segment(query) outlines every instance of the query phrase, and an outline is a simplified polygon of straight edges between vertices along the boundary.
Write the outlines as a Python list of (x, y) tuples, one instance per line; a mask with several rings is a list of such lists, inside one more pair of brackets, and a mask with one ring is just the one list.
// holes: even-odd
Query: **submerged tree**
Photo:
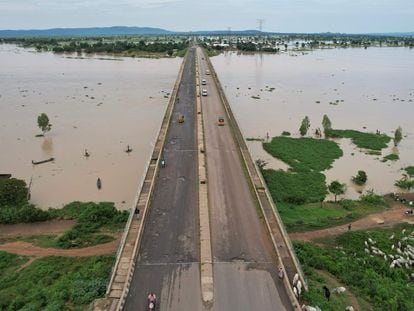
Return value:
[(47, 131), (50, 131), (52, 125), (49, 122), (49, 117), (44, 113), (43, 113), (39, 115), (37, 119), (38, 126), (42, 131), (44, 135)]
[(402, 129), (400, 126), (395, 130), (394, 137), (394, 145), (397, 146), (402, 139)]
[(305, 118), (303, 119), (299, 130), (301, 135), (302, 136), (306, 135), (308, 130), (310, 127), (310, 121), (308, 117), (309, 116), (305, 116)]
[(326, 114), (325, 113), (323, 117), (322, 124), (324, 129), (324, 133), (326, 137), (329, 136), (329, 130), (333, 129), (332, 128), (332, 124), (330, 120)]
[(341, 183), (337, 180), (334, 181), (333, 180), (329, 186), (328, 185), (328, 189), (333, 195), (334, 193), (335, 199), (335, 203), (337, 200), (337, 196), (340, 195), (344, 194), (346, 190), (346, 185), (342, 183)]
[(356, 176), (352, 177), (353, 182), (357, 184), (358, 185), (362, 185), (366, 183), (367, 179), (367, 175), (365, 171), (359, 170)]

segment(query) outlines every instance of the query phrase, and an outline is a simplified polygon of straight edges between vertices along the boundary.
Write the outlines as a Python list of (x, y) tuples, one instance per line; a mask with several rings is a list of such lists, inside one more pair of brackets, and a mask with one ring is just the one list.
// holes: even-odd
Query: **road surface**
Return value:
[[(211, 75), (205, 74), (208, 68), (201, 49), (197, 48), (197, 52), (200, 63), (200, 70), (201, 78), (207, 80), (207, 85), (201, 87), (207, 89), (208, 96), (202, 96), (202, 104), (206, 145), (208, 183), (212, 239), (212, 247), (214, 267), (214, 310), (287, 310), (292, 310), (284, 285), (277, 277), (276, 255), (265, 225), (258, 215), (257, 203), (252, 196), (235, 142), (233, 138), (217, 88)], [(225, 126), (218, 126), (218, 117), (225, 117)]]
[[(165, 143), (164, 156), (166, 163), (166, 168), (161, 168), (154, 188), (153, 197), (138, 256), (135, 271), (124, 309), (138, 311), (147, 309), (146, 297), (151, 290), (159, 297), (159, 310), (202, 310), (200, 287), (199, 254), (199, 231), (198, 208), (197, 176), (198, 170), (196, 138), (195, 75), (195, 49), (190, 49), (184, 68), (182, 78), (172, 116), (172, 121)], [(179, 115), (184, 115), (185, 123), (178, 123)]]

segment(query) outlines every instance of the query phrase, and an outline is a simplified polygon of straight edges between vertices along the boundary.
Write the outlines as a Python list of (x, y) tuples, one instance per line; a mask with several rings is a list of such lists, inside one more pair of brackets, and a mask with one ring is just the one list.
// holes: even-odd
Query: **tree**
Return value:
[(305, 118), (303, 119), (299, 130), (301, 135), (302, 136), (306, 135), (307, 132), (310, 127), (310, 121), (308, 117), (309, 116), (305, 116)]
[(367, 179), (367, 175), (365, 171), (359, 170), (356, 176), (352, 177), (353, 182), (357, 184), (358, 185), (362, 185), (366, 183)]
[(346, 185), (341, 183), (337, 180), (334, 181), (333, 180), (329, 186), (328, 185), (328, 189), (333, 195), (334, 193), (335, 199), (335, 203), (337, 200), (337, 195), (341, 195), (345, 193), (346, 189)]
[(38, 126), (42, 131), (44, 135), (47, 131), (50, 131), (52, 125), (49, 122), (49, 117), (44, 113), (43, 113), (39, 115), (37, 119), (38, 125)]
[(333, 129), (332, 128), (332, 124), (330, 120), (326, 114), (324, 114), (323, 118), (322, 123), (324, 130), (325, 137), (329, 136), (329, 130)]
[(9, 179), (0, 179), (0, 208), (3, 206), (20, 206), (27, 203), (28, 189), (24, 180), (15, 179), (14, 177)]
[(402, 139), (402, 129), (400, 126), (395, 130), (394, 137), (394, 146), (397, 146)]

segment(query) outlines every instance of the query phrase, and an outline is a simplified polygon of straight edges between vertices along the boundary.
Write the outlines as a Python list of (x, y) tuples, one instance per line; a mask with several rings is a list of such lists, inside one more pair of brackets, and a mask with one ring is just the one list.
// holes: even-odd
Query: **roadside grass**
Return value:
[(114, 260), (114, 255), (102, 256), (80, 257), (47, 257), (38, 259), (34, 261), (29, 265), (21, 270), (17, 271), (17, 268), (29, 258), (4, 252), (0, 252), (0, 310), (85, 310), (94, 299), (104, 296), (107, 283)]
[(285, 202), (293, 204), (303, 204), (313, 202), (320, 202), (325, 198), (327, 191), (325, 181), (325, 177), (322, 173), (310, 171), (306, 171), (296, 172), (279, 170), (263, 169), (262, 173), (273, 199), (278, 204), (281, 202)]
[(302, 205), (298, 205), (281, 202), (277, 202), (277, 208), (284, 224), (288, 232), (304, 232), (332, 227), (349, 223), (374, 212), (379, 212), (384, 210), (385, 204), (371, 204), (359, 201), (343, 200), (336, 203), (332, 202), (324, 202), (321, 208), (321, 203), (310, 203)]
[[(413, 228), (411, 224), (403, 224), (390, 228), (348, 232), (332, 239), (326, 244), (321, 246), (310, 242), (304, 242), (298, 241), (294, 242), (296, 252), (305, 271), (309, 271), (310, 268), (327, 271), (354, 293), (371, 304), (374, 310), (414, 310), (414, 288), (409, 275), (414, 272), (414, 267), (390, 268), (391, 259), (388, 257), (386, 261), (382, 256), (377, 256), (366, 253), (365, 241), (374, 240), (368, 243), (382, 250), (389, 256), (398, 254), (396, 250), (392, 250), (391, 246), (399, 241), (404, 249), (411, 241), (403, 238), (409, 238)], [(310, 304), (318, 303), (320, 298), (309, 295)], [(311, 274), (305, 275), (312, 282), (316, 278)], [(323, 242), (318, 239), (318, 243)], [(393, 233), (393, 239), (390, 238)]]
[(320, 172), (330, 168), (335, 159), (339, 158), (344, 154), (338, 145), (338, 144), (332, 141), (324, 139), (302, 138), (294, 138), (284, 136), (274, 137), (270, 143), (263, 143), (263, 147), (268, 153), (290, 165), (291, 168), (296, 171), (307, 171), (311, 170)]
[(390, 142), (391, 138), (385, 134), (379, 134), (362, 132), (354, 130), (348, 130), (331, 129), (326, 133), (328, 137), (333, 138), (350, 138), (355, 145), (361, 148), (370, 149), (370, 150), (379, 151), (388, 146), (386, 145)]
[[(308, 282), (309, 292), (304, 292), (302, 297), (304, 301), (308, 304), (312, 306), (317, 306), (323, 310), (330, 311), (345, 310), (346, 307), (353, 305), (351, 297), (352, 294), (348, 291), (340, 295), (332, 294), (329, 302), (324, 295), (323, 286), (327, 286), (331, 290), (336, 287), (343, 285), (338, 282), (325, 276), (326, 273), (322, 273), (318, 270), (313, 268), (307, 267), (304, 271)], [(373, 309), (368, 303), (364, 301), (365, 302), (360, 304), (361, 309), (358, 310), (362, 311), (368, 311)], [(358, 300), (358, 303), (362, 302)]]

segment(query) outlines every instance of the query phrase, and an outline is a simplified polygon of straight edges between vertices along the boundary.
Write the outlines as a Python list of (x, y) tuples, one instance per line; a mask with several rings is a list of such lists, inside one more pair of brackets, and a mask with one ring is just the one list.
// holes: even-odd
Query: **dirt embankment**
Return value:
[[(379, 213), (374, 213), (364, 217), (351, 223), (351, 230), (359, 230), (373, 228), (377, 227), (392, 226), (400, 223), (407, 222), (414, 222), (414, 216), (409, 216), (404, 213), (407, 211), (407, 207), (400, 203), (393, 202), (391, 208)], [(334, 236), (344, 233), (348, 230), (348, 224), (347, 224), (334, 227), (312, 231), (292, 233), (288, 234), (292, 240), (302, 240), (307, 241), (319, 238)]]
[[(38, 258), (48, 256), (66, 256), (70, 257), (85, 256), (90, 256), (110, 254), (116, 252), (121, 238), (121, 234), (118, 234), (115, 240), (111, 242), (83, 248), (75, 249), (65, 249), (47, 248), (39, 247), (27, 242), (21, 241), (0, 244), (0, 251), (4, 251), (17, 254)], [(3, 239), (9, 239), (15, 237), (45, 235), (59, 235), (71, 228), (76, 222), (72, 220), (52, 220), (43, 222), (23, 224), (4, 225), (0, 225), (0, 241)]]

